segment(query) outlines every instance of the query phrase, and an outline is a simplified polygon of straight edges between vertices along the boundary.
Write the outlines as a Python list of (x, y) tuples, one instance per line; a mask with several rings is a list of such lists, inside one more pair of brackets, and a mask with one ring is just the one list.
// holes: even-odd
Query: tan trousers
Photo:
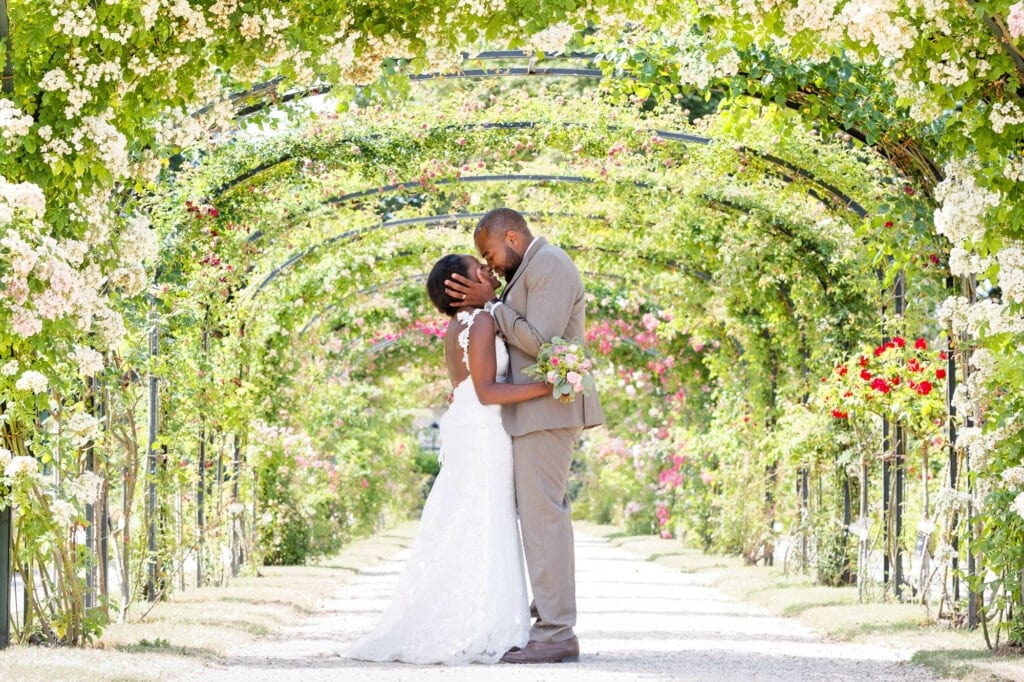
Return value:
[(583, 427), (572, 427), (561, 429), (540, 431), (513, 437), (515, 491), (525, 556), (534, 599), (530, 612), (537, 619), (531, 628), (530, 639), (547, 642), (556, 642), (572, 638), (576, 615), (574, 543), (570, 507), (567, 495), (567, 484), (574, 446)]

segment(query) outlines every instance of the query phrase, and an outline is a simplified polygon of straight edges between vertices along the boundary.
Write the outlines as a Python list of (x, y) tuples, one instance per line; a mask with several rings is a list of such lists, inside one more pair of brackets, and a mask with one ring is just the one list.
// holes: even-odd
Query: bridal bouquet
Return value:
[(583, 343), (577, 339), (566, 340), (560, 337), (554, 337), (551, 342), (542, 344), (538, 352), (536, 362), (522, 370), (525, 374), (546, 382), (552, 384), (552, 396), (564, 403), (573, 402), (577, 393), (586, 393), (595, 391), (595, 382), (593, 372), (593, 360)]

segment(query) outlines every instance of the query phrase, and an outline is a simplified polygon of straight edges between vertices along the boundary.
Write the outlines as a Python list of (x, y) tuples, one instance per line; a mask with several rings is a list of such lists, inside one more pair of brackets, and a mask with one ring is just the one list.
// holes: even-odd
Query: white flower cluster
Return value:
[(794, 7), (789, 8), (785, 13), (783, 18), (786, 34), (791, 36), (802, 30), (812, 31), (821, 35), (821, 43), (836, 43), (842, 38), (842, 25), (837, 21), (835, 16), (838, 0), (799, 0)]
[(0, 227), (9, 223), (18, 215), (29, 219), (42, 217), (46, 209), (46, 201), (42, 189), (37, 185), (30, 183), (8, 183), (5, 177), (0, 176)]
[(678, 76), (681, 82), (694, 85), (700, 88), (706, 88), (713, 79), (732, 76), (738, 72), (740, 64), (738, 55), (733, 51), (729, 51), (714, 62), (708, 61), (708, 53), (705, 37), (694, 35), (692, 31), (680, 29), (678, 32), (672, 31), (677, 47), (676, 59), (678, 64)]
[[(114, 113), (108, 109), (100, 115), (83, 117), (81, 124), (67, 137), (54, 137), (52, 129), (48, 126), (41, 127), (38, 132), (44, 143), (41, 147), (44, 160), (52, 167), (64, 161), (65, 157), (73, 155), (80, 156), (93, 148), (98, 161), (117, 179), (125, 178), (130, 171), (126, 137), (109, 122)], [(69, 118), (74, 114), (68, 113)]]
[(882, 56), (896, 59), (901, 58), (908, 49), (912, 48), (918, 32), (908, 20), (899, 14), (899, 3), (894, 0), (853, 0), (846, 4), (836, 18), (836, 22), (841, 26), (845, 26), (849, 37), (865, 46), (873, 44)]
[(74, 505), (65, 500), (57, 499), (52, 504), (51, 510), (55, 521), (60, 528), (65, 529), (69, 529), (77, 517), (77, 511)]
[(1018, 429), (997, 428), (987, 432), (980, 427), (963, 427), (958, 433), (955, 446), (963, 451), (970, 457), (971, 469), (977, 471), (982, 471), (987, 467), (991, 455), (1002, 442), (1015, 433)]
[(944, 235), (955, 245), (962, 245), (966, 242), (980, 243), (985, 233), (984, 217), (989, 209), (999, 204), (1001, 198), (999, 194), (980, 187), (975, 183), (974, 170), (978, 165), (977, 159), (971, 156), (949, 162), (944, 168), (945, 178), (935, 188), (935, 198), (942, 206), (934, 213), (934, 223), (937, 232)]
[(342, 77), (346, 82), (356, 85), (368, 85), (378, 80), (381, 75), (381, 65), (384, 59), (391, 57), (410, 57), (415, 53), (406, 39), (390, 34), (383, 36), (368, 35), (364, 36), (359, 35), (354, 37), (362, 37), (362, 44), (359, 56), (352, 61), (343, 71)]
[(214, 31), (208, 26), (205, 15), (201, 9), (201, 5), (185, 0), (167, 0), (167, 11), (179, 21), (176, 38), (181, 43), (206, 40), (214, 36)]
[(956, 388), (951, 399), (951, 406), (955, 411), (958, 419), (962, 420), (967, 417), (974, 418), (975, 402), (972, 398), (969, 388), (964, 383), (960, 383)]
[(36, 394), (42, 393), (46, 391), (48, 387), (48, 379), (40, 372), (33, 370), (26, 370), (15, 383), (15, 389), (22, 391), (29, 391)]
[(984, 272), (991, 264), (991, 259), (982, 259), (979, 254), (971, 252), (958, 245), (953, 247), (950, 252), (949, 259), (949, 268), (952, 275), (959, 276), (967, 276)]
[(1024, 466), (1016, 466), (1005, 469), (1001, 474), (1002, 481), (1009, 487), (1015, 487), (1020, 488), (1024, 487)]
[(125, 46), (134, 33), (136, 26), (133, 24), (121, 23), (114, 31), (110, 27), (103, 25), (99, 26), (99, 34), (103, 39), (118, 43)]
[(936, 494), (934, 500), (934, 507), (936, 516), (949, 516), (955, 513), (961, 513), (969, 509), (972, 499), (969, 493), (961, 492), (947, 486), (943, 486)]
[(338, 27), (337, 31), (331, 35), (324, 37), (324, 48), (320, 60), (320, 65), (324, 67), (335, 65), (343, 71), (348, 69), (355, 61), (355, 44), (362, 33), (358, 31), (349, 30), (348, 22)]
[(1014, 311), (1008, 303), (987, 299), (968, 307), (967, 325), (966, 332), (975, 338), (979, 338), (986, 333), (990, 334), (1013, 333), (1024, 333), (1024, 317)]
[(76, 346), (70, 357), (77, 363), (79, 369), (79, 373), (83, 376), (91, 377), (102, 371), (105, 365), (103, 355), (97, 351), (91, 348), (83, 346)]
[(98, 501), (104, 482), (102, 478), (93, 472), (89, 471), (85, 471), (78, 477), (69, 484), (72, 496), (83, 505), (88, 504), (94, 504)]
[(993, 133), (1002, 134), (1007, 125), (1019, 125), (1024, 123), (1024, 113), (1018, 105), (1011, 101), (993, 103), (989, 116), (992, 125)]
[(938, 307), (936, 316), (941, 326), (951, 328), (956, 335), (966, 330), (968, 325), (968, 314), (971, 307), (969, 300), (965, 297), (961, 296), (951, 296), (944, 300)]
[(951, 29), (947, 16), (950, 4), (950, 0), (907, 0), (907, 6), (914, 13), (922, 13), (926, 21), (931, 24), (940, 32), (949, 36)]
[(160, 145), (176, 148), (187, 148), (206, 138), (207, 132), (196, 118), (179, 107), (165, 112), (160, 118), (159, 127), (155, 132), (157, 141)]
[(909, 107), (908, 115), (911, 119), (919, 123), (931, 123), (943, 115), (947, 109), (947, 105), (939, 100), (932, 88), (918, 79), (917, 72), (909, 68), (893, 71), (894, 81), (894, 89), (900, 104)]
[(276, 15), (271, 9), (263, 9), (262, 14), (250, 14), (242, 17), (239, 29), (241, 36), (246, 40), (254, 40), (263, 39), (265, 43), (264, 52), (267, 56), (265, 61), (269, 64), (276, 64), (281, 63), (286, 54), (286, 43), (282, 33), (291, 26), (292, 21), (288, 16), (287, 5), (283, 4), (279, 6), (280, 15)]
[(1014, 182), (1024, 182), (1024, 158), (1016, 156), (1008, 160), (1004, 168), (1003, 173), (1004, 177)]
[(54, 28), (64, 36), (85, 38), (90, 36), (97, 29), (97, 16), (94, 8), (88, 5), (80, 6), (61, 11), (58, 7), (51, 8), (51, 15), (57, 17)]
[(1011, 511), (1015, 512), (1024, 520), (1024, 491), (1016, 496), (1014, 500), (1010, 506)]
[[(0, 280), (5, 294), (0, 300), (0, 308), (7, 308), (10, 315), (10, 328), (18, 335), (27, 338), (39, 333), (42, 329), (43, 320), (54, 320), (73, 315), (75, 325), (80, 331), (87, 332), (91, 329), (94, 317), (121, 317), (109, 309), (108, 302), (100, 293), (107, 280), (99, 265), (91, 261), (83, 264), (90, 245), (77, 240), (57, 241), (42, 233), (45, 228), (38, 220), (23, 226), (20, 230), (8, 229), (0, 241), (0, 263), (6, 272)], [(108, 324), (110, 331), (123, 335), (123, 322), (119, 329)]]
[(10, 458), (4, 468), (4, 475), (9, 478), (14, 478), (20, 476), (26, 476), (31, 477), (37, 475), (39, 470), (38, 463), (35, 458), (27, 456), (17, 456)]
[(20, 111), (16, 105), (9, 99), (0, 98), (0, 138), (9, 146), (29, 133), (34, 122), (32, 117)]
[(437, 73), (455, 73), (461, 70), (463, 66), (463, 58), (461, 50), (455, 48), (431, 46), (426, 51), (425, 58), (427, 65), (427, 70)]
[(971, 78), (967, 63), (962, 57), (945, 52), (936, 60), (928, 60), (929, 82), (947, 87), (956, 87), (965, 83)]
[(536, 50), (545, 54), (558, 54), (562, 53), (575, 34), (575, 28), (567, 23), (561, 22), (549, 26), (541, 31), (528, 37), (529, 45)]
[(0, 375), (5, 376), (13, 376), (17, 374), (20, 368), (20, 365), (16, 359), (12, 359), (0, 367)]
[(214, 20), (218, 28), (225, 29), (231, 25), (232, 15), (238, 10), (238, 0), (217, 0), (214, 4), (210, 6), (209, 11)]
[(1014, 242), (1000, 250), (996, 255), (996, 259), (999, 265), (999, 270), (997, 282), (1002, 292), (1003, 299), (1014, 304), (1024, 301), (1024, 243)]
[(123, 317), (117, 312), (108, 307), (104, 307), (96, 312), (96, 322), (106, 349), (118, 349), (124, 341), (127, 335), (127, 331), (124, 322)]
[(971, 355), (968, 361), (969, 365), (974, 369), (973, 375), (978, 383), (985, 383), (995, 376), (996, 372), (996, 359), (993, 353), (987, 348), (977, 348)]
[(77, 446), (82, 446), (95, 438), (99, 432), (99, 423), (97, 419), (91, 415), (81, 412), (73, 414), (67, 423), (67, 431), (73, 443)]
[(12, 453), (5, 448), (0, 447), (0, 472), (4, 472), (9, 463), (12, 461)]
[(71, 139), (74, 146), (79, 149), (79, 133), (94, 144), (98, 158), (115, 179), (120, 179), (128, 176), (129, 168), (127, 149), (127, 141), (124, 135), (108, 122), (113, 114), (109, 109), (100, 116), (88, 116), (83, 118), (81, 127), (75, 131)]
[(145, 289), (150, 280), (143, 263), (155, 261), (159, 252), (159, 242), (155, 231), (151, 229), (148, 219), (144, 216), (138, 215), (129, 220), (125, 229), (120, 236), (118, 253), (120, 265), (109, 276), (109, 282), (113, 287), (123, 290), (130, 296), (134, 296)]
[[(65, 92), (68, 103), (64, 110), (65, 116), (70, 119), (78, 115), (81, 111), (83, 106), (92, 99), (92, 94), (87, 88), (76, 85), (64, 70), (60, 68), (54, 68), (45, 74), (39, 84), (42, 90), (52, 92)], [(76, 78), (74, 82), (80, 82)]]

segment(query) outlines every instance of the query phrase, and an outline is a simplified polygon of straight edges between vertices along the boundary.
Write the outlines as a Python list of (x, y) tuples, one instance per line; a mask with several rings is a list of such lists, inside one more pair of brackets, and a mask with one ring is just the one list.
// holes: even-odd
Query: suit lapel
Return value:
[(527, 253), (512, 279), (506, 285), (500, 298), (503, 302), (507, 299), (508, 293), (519, 280), (536, 254), (548, 243), (543, 237), (534, 237), (535, 244), (531, 244), (532, 248), (529, 249)]

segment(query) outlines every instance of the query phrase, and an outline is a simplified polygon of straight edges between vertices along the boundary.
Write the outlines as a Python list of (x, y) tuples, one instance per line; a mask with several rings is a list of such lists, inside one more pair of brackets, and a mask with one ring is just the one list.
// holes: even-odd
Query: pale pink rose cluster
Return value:
[(1018, 2), (1009, 8), (1006, 24), (1008, 32), (1013, 39), (1018, 39), (1024, 36), (1024, 2)]
[[(10, 228), (0, 242), (0, 262), (6, 261), (8, 271), (0, 281), (5, 295), (3, 300), (11, 314), (11, 329), (24, 339), (38, 334), (42, 329), (43, 320), (56, 320), (75, 314), (78, 318), (78, 327), (85, 332), (90, 326), (93, 313), (101, 305), (96, 290), (83, 275), (89, 271), (80, 272), (68, 263), (67, 256), (78, 258), (77, 250), (66, 251), (64, 244), (39, 234), (38, 227), (32, 224), (20, 233)], [(102, 278), (93, 278), (102, 284)]]

